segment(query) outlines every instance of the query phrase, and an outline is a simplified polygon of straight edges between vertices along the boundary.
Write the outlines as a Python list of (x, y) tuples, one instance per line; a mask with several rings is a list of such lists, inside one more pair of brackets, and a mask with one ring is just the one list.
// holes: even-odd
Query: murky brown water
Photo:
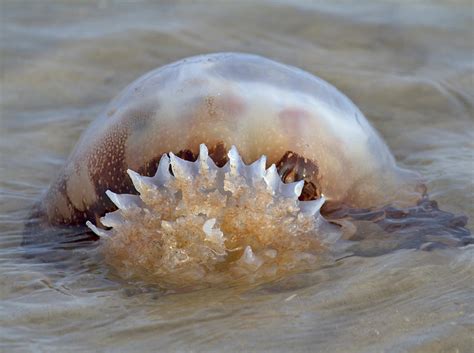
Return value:
[(66, 352), (71, 351), (158, 351), (201, 352), (220, 351), (469, 352), (474, 350), (474, 269), (473, 245), (427, 251), (398, 249), (379, 256), (346, 258), (329, 267), (256, 288), (212, 289), (168, 296), (155, 289), (122, 281), (109, 274), (107, 268), (83, 250), (68, 253), (68, 259), (53, 263), (42, 263), (34, 259), (25, 259), (20, 245), (24, 221), (28, 211), (54, 177), (84, 128), (127, 83), (153, 68), (189, 55), (220, 51), (240, 51), (260, 54), (310, 71), (334, 84), (356, 103), (385, 138), (401, 165), (421, 172), (425, 176), (431, 197), (439, 202), (442, 209), (474, 218), (474, 161), (473, 4), (469, 1), (428, 1), (415, 5), (410, 2), (299, 2), (273, 0), (257, 2), (163, 2), (158, 5), (140, 1), (94, 3), (70, 6), (67, 1), (2, 1), (0, 9), (1, 118), (0, 229), (0, 351)]

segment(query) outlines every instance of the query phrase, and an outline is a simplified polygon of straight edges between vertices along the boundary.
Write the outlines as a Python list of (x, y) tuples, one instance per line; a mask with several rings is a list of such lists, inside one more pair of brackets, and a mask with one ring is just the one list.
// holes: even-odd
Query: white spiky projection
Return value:
[(150, 177), (143, 176), (129, 169), (128, 173), (139, 195), (119, 194), (107, 191), (108, 196), (118, 209), (101, 218), (102, 225), (111, 229), (105, 230), (97, 227), (88, 221), (87, 226), (101, 238), (101, 246), (106, 259), (123, 277), (152, 280), (166, 286), (183, 286), (241, 280), (252, 281), (263, 278), (273, 278), (282, 274), (313, 266), (318, 260), (322, 247), (338, 238), (338, 234), (332, 231), (319, 212), (324, 202), (324, 197), (311, 201), (298, 201), (304, 182), (283, 184), (274, 164), (267, 169), (265, 155), (248, 166), (243, 162), (236, 148), (232, 147), (228, 153), (229, 160), (225, 166), (219, 169), (208, 155), (208, 150), (203, 143), (200, 147), (199, 158), (194, 162), (183, 160), (171, 153), (162, 156), (155, 175)]

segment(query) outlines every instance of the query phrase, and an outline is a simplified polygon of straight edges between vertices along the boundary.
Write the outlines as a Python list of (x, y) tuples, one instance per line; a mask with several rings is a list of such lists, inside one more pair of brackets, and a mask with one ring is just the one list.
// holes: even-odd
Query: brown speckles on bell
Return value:
[(207, 109), (208, 114), (211, 118), (215, 118), (217, 114), (216, 110), (215, 99), (213, 96), (209, 96), (205, 98), (205, 102)]
[(88, 205), (95, 203), (97, 199), (95, 180), (91, 179), (88, 169), (84, 166), (77, 167), (76, 177), (67, 179), (66, 183), (67, 193), (70, 201), (75, 209), (80, 211), (84, 211)]
[(280, 176), (285, 183), (295, 182), (297, 181), (304, 180), (304, 187), (299, 199), (303, 201), (314, 200), (320, 197), (322, 192), (318, 184), (319, 173), (319, 169), (316, 163), (291, 151), (287, 151), (277, 163), (276, 166)]
[(128, 135), (128, 131), (127, 127), (122, 127), (111, 131), (106, 135), (101, 143), (101, 148), (97, 148), (97, 152), (92, 155), (88, 162), (87, 167), (89, 171), (89, 177), (95, 184), (95, 194), (100, 195), (94, 203), (90, 203), (90, 210), (87, 214), (93, 214), (93, 218), (104, 214), (104, 210), (114, 210), (115, 206), (106, 198), (102, 197), (105, 193), (105, 191), (109, 189), (115, 192), (128, 193), (133, 190), (130, 180), (126, 177), (125, 152), (125, 146), (127, 142)]

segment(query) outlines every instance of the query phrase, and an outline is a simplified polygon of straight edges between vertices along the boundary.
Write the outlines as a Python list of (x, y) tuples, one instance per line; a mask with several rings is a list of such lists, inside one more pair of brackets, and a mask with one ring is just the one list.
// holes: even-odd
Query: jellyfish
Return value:
[[(108, 261), (131, 276), (152, 272), (167, 283), (220, 282), (222, 278), (261, 277), (309, 266), (319, 258), (327, 246), (341, 236), (340, 228), (347, 228), (347, 221), (370, 220), (389, 230), (393, 223), (386, 221), (408, 214), (437, 214), (438, 206), (426, 198), (426, 188), (419, 174), (399, 167), (385, 142), (351, 100), (329, 83), (305, 71), (256, 55), (237, 53), (218, 53), (187, 58), (156, 69), (139, 78), (124, 89), (82, 135), (58, 176), (34, 210), (36, 224), (42, 227), (89, 227), (94, 234), (84, 231), (88, 238), (100, 239), (106, 249)], [(464, 234), (465, 218), (448, 214), (443, 220)], [(36, 241), (33, 233), (27, 237), (26, 243)]]

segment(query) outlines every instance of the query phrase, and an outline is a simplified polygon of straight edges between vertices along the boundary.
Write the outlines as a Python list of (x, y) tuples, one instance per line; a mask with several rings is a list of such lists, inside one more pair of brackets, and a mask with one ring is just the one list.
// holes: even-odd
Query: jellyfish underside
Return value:
[(304, 181), (283, 183), (274, 164), (267, 169), (265, 156), (249, 165), (245, 165), (234, 146), (228, 153), (226, 160), (216, 161), (209, 157), (206, 145), (201, 145), (199, 154), (196, 158), (188, 152), (180, 154), (188, 157), (189, 161), (171, 153), (163, 156), (153, 177), (146, 177), (130, 170), (128, 172), (139, 195), (130, 195), (107, 193), (118, 209), (100, 219), (102, 225), (111, 229), (103, 230), (88, 222), (88, 226), (101, 238), (101, 249), (107, 263), (123, 277), (155, 282), (167, 288), (192, 287), (223, 283), (252, 283), (279, 278), (284, 275), (313, 268), (326, 259), (324, 250), (339, 237), (339, 230), (325, 221), (319, 213), (324, 201), (323, 196), (307, 201), (298, 200), (304, 187)]

